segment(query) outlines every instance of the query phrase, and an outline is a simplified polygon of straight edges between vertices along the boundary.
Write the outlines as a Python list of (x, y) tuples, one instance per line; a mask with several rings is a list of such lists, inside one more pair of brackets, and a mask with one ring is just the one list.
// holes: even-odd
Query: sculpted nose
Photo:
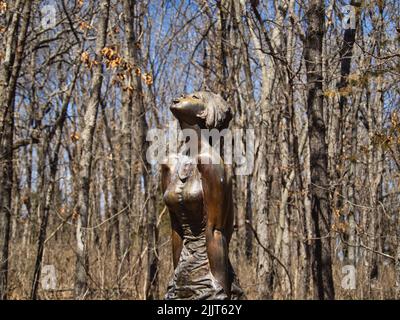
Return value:
[(173, 111), (177, 111), (181, 109), (182, 109), (182, 107), (180, 103), (182, 102), (182, 98), (175, 98), (176, 99), (173, 99), (171, 107), (170, 105), (170, 110)]

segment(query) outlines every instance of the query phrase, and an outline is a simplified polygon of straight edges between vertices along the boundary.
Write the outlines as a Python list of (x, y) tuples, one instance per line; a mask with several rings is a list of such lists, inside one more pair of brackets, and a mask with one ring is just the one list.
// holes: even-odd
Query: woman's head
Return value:
[(199, 91), (181, 97), (173, 100), (173, 103), (170, 109), (173, 114), (180, 122), (184, 122), (190, 125), (198, 124), (201, 128), (216, 129), (221, 130), (227, 128), (232, 117), (232, 113), (231, 109), (225, 100), (221, 96), (211, 92)]

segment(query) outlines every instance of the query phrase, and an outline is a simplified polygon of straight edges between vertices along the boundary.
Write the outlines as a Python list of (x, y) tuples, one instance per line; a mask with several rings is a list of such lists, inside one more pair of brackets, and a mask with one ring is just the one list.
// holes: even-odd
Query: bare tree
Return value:
[(7, 298), (7, 286), (9, 255), (9, 250), (10, 228), (12, 209), (13, 169), (14, 131), (14, 111), (17, 82), (20, 73), (29, 24), (30, 20), (32, 1), (18, 2), (15, 5), (8, 31), (5, 37), (5, 59), (0, 70), (0, 104), (2, 111), (0, 118), (1, 131), (0, 140), (1, 145), (0, 154), (0, 231), (0, 248), (1, 252), (0, 259), (0, 300)]
[(98, 110), (100, 104), (103, 79), (103, 65), (101, 61), (102, 49), (106, 46), (110, 4), (110, 0), (102, 0), (100, 4), (100, 14), (98, 26), (98, 34), (96, 40), (96, 54), (95, 61), (97, 61), (94, 71), (91, 87), (91, 92), (88, 100), (84, 117), (84, 128), (82, 133), (81, 152), (81, 156), (79, 166), (79, 174), (80, 180), (78, 194), (78, 202), (77, 207), (78, 219), (76, 232), (77, 240), (77, 256), (75, 276), (75, 297), (80, 299), (84, 298), (87, 293), (88, 287), (89, 259), (88, 254), (87, 232), (89, 211), (90, 191), (91, 170), (93, 154), (92, 152), (93, 146), (93, 140)]
[(324, 114), (323, 77), (322, 69), (323, 59), (322, 55), (323, 45), (325, 13), (323, 1), (317, 0), (311, 0), (307, 9), (307, 15), (308, 27), (306, 36), (305, 51), (305, 59), (307, 71), (307, 102), (311, 179), (310, 183), (311, 211), (313, 222), (313, 246), (312, 265), (314, 284), (314, 297), (321, 299), (334, 299), (334, 289), (332, 273), (331, 242), (331, 209), (329, 201), (328, 160), (328, 153), (326, 141), (326, 128)]
[[(399, 92), (399, 8), (397, 0), (371, 1), (342, 0), (194, 1), (177, 0), (167, 1), (63, 1), (51, 3), (56, 11), (55, 23), (44, 24), (49, 17), (41, 9), (50, 4), (46, 1), (0, 1), (0, 170), (0, 298), (63, 299), (67, 298), (124, 299), (161, 299), (173, 270), (170, 254), (170, 228), (159, 184), (159, 167), (148, 163), (146, 134), (153, 128), (166, 129), (173, 118), (168, 108), (175, 96), (197, 90), (210, 90), (223, 95), (235, 112), (229, 129), (254, 129), (254, 166), (249, 175), (233, 177), (235, 228), (231, 242), (230, 258), (249, 299), (269, 299), (378, 299), (398, 297), (400, 279), (398, 210), (399, 206), (400, 133)], [(57, 289), (44, 291), (40, 286), (42, 270), (47, 263), (57, 270)], [(342, 288), (342, 267), (348, 264), (355, 268), (357, 278), (355, 291)], [(240, 138), (240, 148), (247, 153), (252, 142)], [(343, 20), (350, 18), (350, 28), (343, 28)]]

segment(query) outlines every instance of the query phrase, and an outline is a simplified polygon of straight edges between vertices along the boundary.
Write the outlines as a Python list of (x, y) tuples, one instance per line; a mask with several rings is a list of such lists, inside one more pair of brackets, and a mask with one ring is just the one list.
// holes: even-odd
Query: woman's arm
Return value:
[(206, 236), (207, 250), (211, 271), (214, 277), (219, 281), (229, 299), (231, 292), (231, 287), (229, 279), (229, 268), (227, 229), (227, 225), (229, 221), (229, 206), (228, 202), (231, 183), (226, 174), (223, 164), (211, 164), (211, 160), (206, 158), (209, 156), (199, 156), (198, 168), (201, 174), (202, 178), (203, 195), (204, 207), (207, 214)]
[(174, 268), (175, 270), (177, 266), (179, 261), (183, 245), (183, 238), (181, 228), (177, 221), (174, 213), (170, 211), (170, 218), (172, 230), (171, 240), (172, 242), (173, 262)]
[[(177, 267), (182, 249), (183, 243), (183, 237), (181, 228), (174, 212), (169, 210), (170, 219), (172, 231), (171, 236), (173, 259), (174, 270)], [(170, 167), (166, 164), (162, 164), (161, 169), (161, 184), (163, 195), (166, 189), (170, 182)]]

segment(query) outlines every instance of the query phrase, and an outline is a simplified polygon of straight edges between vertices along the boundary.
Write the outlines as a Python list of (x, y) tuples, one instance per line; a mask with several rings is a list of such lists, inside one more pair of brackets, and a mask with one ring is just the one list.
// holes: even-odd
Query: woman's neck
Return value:
[[(192, 130), (192, 132), (188, 133), (191, 135), (186, 135), (186, 140), (185, 144), (190, 147), (193, 143), (197, 143), (197, 154), (192, 154), (192, 151), (189, 156), (193, 158), (194, 157), (195, 157), (203, 151), (206, 151), (210, 146), (208, 139), (203, 138), (202, 133), (202, 129), (198, 124), (192, 125), (188, 124), (184, 122), (180, 122), (180, 126), (182, 130)], [(195, 138), (195, 141), (191, 140)]]

